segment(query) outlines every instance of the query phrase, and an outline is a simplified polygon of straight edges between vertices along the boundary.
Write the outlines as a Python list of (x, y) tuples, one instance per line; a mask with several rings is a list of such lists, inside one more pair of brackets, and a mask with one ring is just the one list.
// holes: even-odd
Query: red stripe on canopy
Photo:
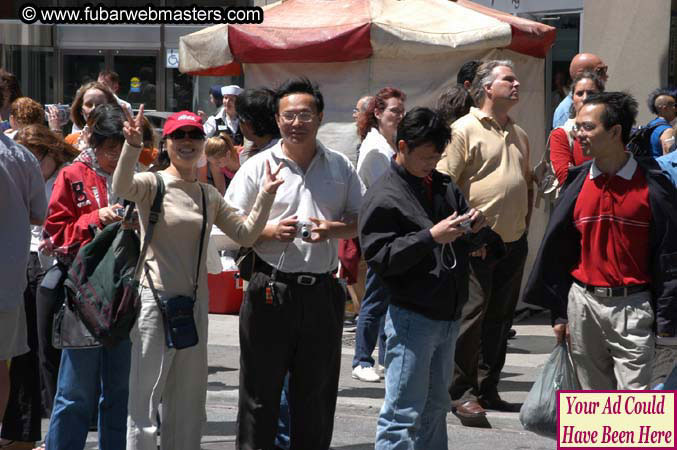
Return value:
[(544, 59), (547, 53), (554, 43), (556, 30), (554, 27), (519, 17), (490, 8), (478, 4), (468, 0), (456, 0), (456, 3), (462, 6), (493, 17), (510, 25), (512, 32), (512, 39), (511, 43), (507, 48), (516, 52)]

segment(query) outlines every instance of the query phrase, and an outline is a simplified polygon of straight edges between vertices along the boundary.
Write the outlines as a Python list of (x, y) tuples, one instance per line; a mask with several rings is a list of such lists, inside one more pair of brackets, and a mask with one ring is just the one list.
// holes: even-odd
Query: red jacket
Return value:
[(108, 197), (106, 180), (85, 163), (77, 160), (72, 165), (62, 168), (55, 182), (48, 208), (48, 214), (44, 227), (43, 238), (49, 240), (58, 259), (63, 263), (70, 264), (77, 253), (80, 246), (90, 241), (93, 237), (90, 227), (102, 228), (97, 209), (108, 206)]

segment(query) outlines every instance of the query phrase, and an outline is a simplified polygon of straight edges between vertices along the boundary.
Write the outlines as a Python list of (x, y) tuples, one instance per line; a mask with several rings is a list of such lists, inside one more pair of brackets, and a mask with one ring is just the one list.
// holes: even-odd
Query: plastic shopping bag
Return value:
[(529, 392), (520, 412), (520, 421), (524, 429), (546, 437), (555, 438), (557, 431), (556, 390), (575, 390), (580, 389), (573, 366), (569, 358), (566, 344), (562, 343), (554, 348), (540, 374)]

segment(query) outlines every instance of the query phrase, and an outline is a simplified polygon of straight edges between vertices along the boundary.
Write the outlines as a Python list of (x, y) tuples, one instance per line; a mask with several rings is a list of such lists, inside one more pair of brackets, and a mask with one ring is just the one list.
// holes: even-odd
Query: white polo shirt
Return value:
[[(296, 215), (300, 221), (308, 221), (309, 216), (332, 221), (356, 221), (364, 191), (364, 187), (349, 160), (342, 154), (327, 148), (317, 140), (317, 153), (305, 173), (297, 164), (283, 153), (280, 140), (268, 151), (259, 153), (252, 157), (238, 170), (230, 184), (225, 196), (226, 201), (243, 215), (247, 215), (252, 207), (258, 193), (265, 181), (265, 161), (268, 160), (273, 171), (281, 161), (286, 162), (279, 175), (285, 182), (278, 189), (267, 223), (276, 224), (282, 220)], [(277, 266), (281, 253), (285, 253), (281, 271), (286, 272), (301, 272), (326, 273), (336, 269), (338, 262), (338, 240), (333, 239), (317, 243), (308, 243), (298, 238), (289, 243), (273, 240), (261, 240), (254, 245), (255, 252), (266, 262), (272, 266)]]

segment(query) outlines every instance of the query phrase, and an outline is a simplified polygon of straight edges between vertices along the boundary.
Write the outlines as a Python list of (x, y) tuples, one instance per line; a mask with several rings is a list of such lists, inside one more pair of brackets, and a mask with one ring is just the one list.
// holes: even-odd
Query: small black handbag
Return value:
[(168, 348), (173, 348), (178, 350), (194, 346), (198, 344), (199, 338), (194, 316), (194, 304), (196, 303), (200, 268), (200, 263), (203, 249), (207, 223), (207, 216), (206, 201), (204, 187), (200, 185), (202, 200), (202, 205), (203, 217), (201, 235), (199, 242), (199, 249), (196, 274), (192, 297), (181, 295), (177, 296), (167, 297), (158, 294), (154, 287), (148, 271), (148, 266), (146, 265), (147, 280), (156, 302), (162, 314), (165, 336), (165, 341)]

